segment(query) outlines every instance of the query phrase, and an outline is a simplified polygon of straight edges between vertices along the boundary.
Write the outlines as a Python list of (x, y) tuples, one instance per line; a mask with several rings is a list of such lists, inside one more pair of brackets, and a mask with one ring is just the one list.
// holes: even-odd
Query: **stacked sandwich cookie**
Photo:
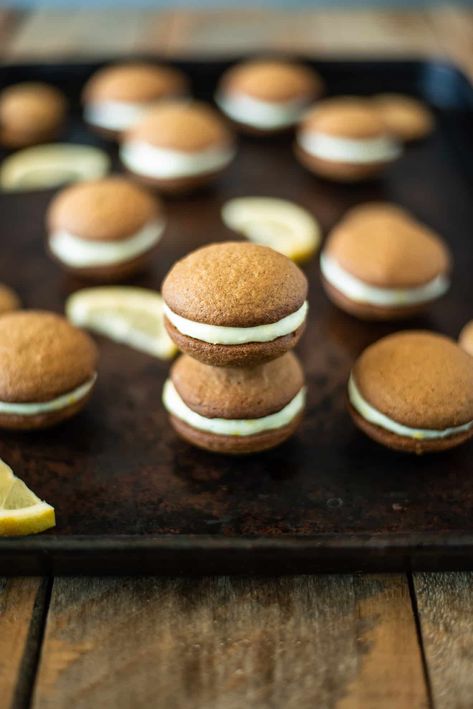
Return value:
[(194, 252), (176, 263), (162, 285), (166, 328), (177, 346), (185, 353), (174, 365), (164, 388), (163, 401), (175, 429), (184, 439), (204, 449), (228, 454), (253, 453), (274, 447), (292, 435), (301, 419), (305, 402), (304, 374), (297, 358), (292, 352), (304, 330), (307, 312), (307, 281), (300, 269), (286, 257), (266, 247), (247, 243), (230, 242), (209, 245)]

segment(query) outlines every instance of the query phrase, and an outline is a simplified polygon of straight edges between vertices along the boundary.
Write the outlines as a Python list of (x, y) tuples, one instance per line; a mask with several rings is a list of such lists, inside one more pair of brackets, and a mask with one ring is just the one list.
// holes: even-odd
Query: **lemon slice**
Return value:
[(101, 178), (107, 173), (110, 167), (110, 160), (104, 151), (91, 146), (67, 144), (48, 144), (25, 149), (17, 152), (4, 160), (0, 172), (0, 187), (6, 191), (24, 191), (48, 188), (71, 182)]
[(29, 489), (23, 481), (16, 477), (10, 467), (0, 460), (0, 536), (17, 536), (38, 533), (55, 526), (55, 512), (53, 507), (40, 499)]
[(308, 260), (318, 248), (320, 243), (320, 228), (316, 220), (304, 209), (295, 203), (281, 199), (261, 197), (244, 197), (230, 200), (224, 204), (221, 215), (224, 222), (227, 227), (242, 234), (253, 242), (270, 247), (295, 261), (300, 262)]
[(163, 314), (163, 300), (158, 292), (140, 288), (123, 286), (105, 286), (80, 290), (68, 298), (66, 305), (66, 314), (73, 324), (103, 335), (161, 359), (169, 359), (175, 355), (177, 349), (165, 330)]

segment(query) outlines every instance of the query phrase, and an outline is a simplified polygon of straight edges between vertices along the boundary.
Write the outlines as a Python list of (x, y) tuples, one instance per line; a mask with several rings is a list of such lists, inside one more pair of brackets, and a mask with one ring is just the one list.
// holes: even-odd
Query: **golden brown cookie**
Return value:
[(187, 79), (182, 72), (171, 67), (145, 62), (131, 62), (113, 65), (108, 65), (95, 72), (84, 87), (83, 98), (85, 119), (94, 129), (110, 138), (118, 138), (122, 132), (129, 128), (154, 104), (162, 100), (183, 97), (189, 93), (189, 85)]
[(299, 126), (295, 148), (297, 156), (303, 165), (316, 174), (336, 181), (349, 182), (367, 179), (380, 175), (386, 167), (399, 157), (401, 149), (399, 143), (389, 132), (373, 104), (365, 99), (350, 97), (340, 97), (320, 101), (312, 110), (307, 113)]
[(301, 270), (286, 257), (266, 247), (248, 243), (228, 242), (208, 246), (197, 250), (175, 264), (163, 282), (162, 292), (165, 303), (165, 323), (170, 335), (179, 348), (203, 362), (218, 366), (247, 366), (278, 357), (296, 345), (304, 329), (307, 309), (307, 281)]
[(199, 102), (170, 101), (164, 102), (153, 108), (125, 134), (120, 151), (122, 161), (127, 170), (136, 178), (165, 192), (187, 191), (199, 185), (209, 182), (225, 168), (234, 157), (235, 149), (233, 137), (219, 116), (211, 107)]
[(467, 323), (463, 328), (459, 336), (459, 345), (468, 353), (473, 356), (473, 320)]
[(0, 315), (3, 315), (9, 312), (17, 310), (21, 308), (21, 303), (19, 298), (17, 294), (9, 287), (4, 284), (0, 284)]
[(95, 383), (97, 363), (97, 349), (91, 338), (85, 333), (69, 324), (65, 318), (51, 312), (30, 310), (6, 314), (0, 318), (0, 427), (30, 429), (48, 426), (68, 418), (82, 408), (88, 399)]
[(64, 268), (81, 276), (110, 280), (126, 277), (145, 265), (162, 236), (165, 222), (161, 202), (144, 188), (123, 177), (116, 176), (99, 180), (80, 183), (63, 189), (52, 201), (47, 214), (48, 251)]
[(164, 386), (163, 400), (175, 429), (186, 440), (199, 447), (216, 452), (233, 454), (252, 453), (270, 448), (283, 442), (293, 433), (301, 419), (305, 401), (304, 376), (299, 362), (293, 353), (287, 353), (275, 360), (252, 368), (229, 368), (209, 367), (186, 355), (181, 356), (172, 367), (170, 377)]
[(373, 439), (389, 447), (410, 452), (421, 453), (447, 449), (455, 446), (473, 436), (473, 359), (467, 354), (451, 339), (435, 333), (424, 331), (404, 331), (383, 338), (366, 349), (353, 366), (348, 388), (349, 408), (356, 424)]
[(273, 134), (289, 128), (296, 124), (307, 107), (323, 93), (324, 87), (322, 80), (316, 71), (300, 63), (282, 59), (254, 59), (237, 64), (226, 71), (222, 77), (217, 90), (216, 101), (224, 114), (240, 129), (244, 132), (263, 134)]
[(426, 137), (434, 130), (434, 118), (432, 113), (428, 107), (422, 102), (412, 97), (400, 94), (380, 94), (373, 97), (373, 102), (381, 117), (388, 131), (400, 140), (404, 142), (408, 142), (421, 139)]
[(351, 210), (329, 235), (321, 255), (322, 282), (329, 298), (342, 309), (363, 319), (393, 319), (406, 317), (423, 310), (448, 290), (451, 265), (451, 256), (448, 248), (442, 238), (410, 216), (407, 212), (394, 205), (371, 204)]
[(56, 137), (62, 128), (66, 116), (67, 106), (65, 97), (57, 88), (41, 82), (27, 82), (12, 85), (6, 88), (0, 93), (0, 143), (7, 148), (18, 148), (48, 141)]

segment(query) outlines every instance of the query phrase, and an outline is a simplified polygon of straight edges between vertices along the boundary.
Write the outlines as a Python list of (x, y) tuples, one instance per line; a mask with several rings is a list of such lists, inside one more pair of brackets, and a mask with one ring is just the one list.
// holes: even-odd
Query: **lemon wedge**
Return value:
[(321, 237), (319, 224), (305, 209), (290, 201), (275, 198), (257, 197), (243, 197), (230, 200), (223, 205), (221, 214), (223, 221), (227, 227), (242, 234), (251, 241), (263, 245), (268, 246), (297, 262), (302, 262), (307, 260), (315, 253), (319, 246)]
[(20, 536), (38, 533), (55, 526), (55, 512), (53, 507), (40, 499), (29, 489), (23, 481), (16, 477), (10, 467), (0, 459), (0, 536)]
[(72, 144), (49, 144), (24, 149), (17, 152), (4, 160), (0, 172), (0, 187), (6, 191), (24, 191), (48, 188), (71, 182), (96, 179), (103, 177), (108, 171), (110, 167), (110, 160), (104, 151), (92, 146)]
[(125, 286), (104, 286), (80, 290), (69, 297), (66, 303), (66, 315), (73, 324), (103, 335), (161, 359), (171, 359), (178, 350), (165, 330), (163, 314), (163, 300), (159, 293), (147, 289)]

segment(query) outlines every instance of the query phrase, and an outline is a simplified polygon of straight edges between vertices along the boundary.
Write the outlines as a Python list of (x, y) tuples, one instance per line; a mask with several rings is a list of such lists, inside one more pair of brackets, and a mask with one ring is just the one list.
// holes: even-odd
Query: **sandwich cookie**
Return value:
[(279, 357), (297, 344), (304, 330), (308, 307), (307, 300), (308, 283), (301, 270), (286, 257), (267, 247), (248, 243), (227, 242), (204, 247), (190, 254), (175, 264), (163, 282), (162, 289), (164, 304), (165, 325), (169, 334), (179, 349), (207, 364), (218, 366), (250, 366)]
[(317, 72), (301, 64), (282, 60), (250, 60), (236, 65), (224, 73), (219, 85), (215, 100), (224, 114), (244, 132), (263, 134), (271, 134), (290, 128), (296, 124), (307, 107), (323, 93), (323, 83)]
[(464, 326), (459, 336), (459, 345), (468, 353), (473, 356), (473, 319)]
[(422, 102), (414, 98), (400, 94), (381, 94), (373, 97), (374, 106), (379, 113), (388, 131), (393, 135), (397, 137), (400, 141), (407, 142), (419, 140), (428, 136), (434, 130), (434, 118), (429, 108)]
[(84, 118), (88, 124), (106, 137), (118, 138), (122, 132), (129, 128), (155, 103), (164, 99), (184, 97), (188, 92), (189, 88), (187, 79), (181, 72), (173, 68), (142, 62), (107, 66), (94, 73), (85, 86), (83, 94)]
[(0, 284), (0, 315), (13, 311), (20, 309), (21, 305), (20, 300), (17, 294), (9, 287), (4, 284)]
[(163, 233), (165, 222), (161, 204), (144, 188), (123, 177), (112, 177), (78, 184), (63, 189), (53, 200), (48, 210), (47, 219), (49, 252), (64, 268), (81, 276), (109, 280), (124, 278), (141, 269), (147, 262)]
[(376, 108), (369, 100), (347, 97), (323, 100), (305, 116), (298, 130), (296, 144), (296, 154), (303, 165), (316, 174), (332, 180), (344, 182), (354, 182), (378, 176), (390, 164), (399, 157), (401, 150), (399, 142), (390, 134)]
[(207, 105), (197, 102), (174, 101), (163, 103), (149, 110), (125, 135), (120, 152), (122, 161), (131, 174), (146, 183), (168, 192), (183, 192), (207, 183), (216, 177), (231, 161), (235, 154), (235, 146), (232, 136), (217, 113)]
[(355, 363), (348, 384), (349, 410), (356, 425), (374, 440), (391, 448), (408, 452), (423, 453), (444, 450), (460, 444), (473, 436), (473, 359), (452, 340), (442, 335), (424, 331), (407, 331), (391, 335), (380, 340), (366, 349)]
[(13, 85), (6, 88), (0, 93), (0, 143), (7, 148), (18, 148), (48, 141), (56, 137), (62, 128), (66, 117), (67, 103), (63, 94), (56, 88), (47, 84), (39, 82), (26, 82)]
[(321, 254), (320, 263), (324, 289), (334, 304), (349, 313), (363, 319), (387, 320), (408, 317), (422, 311), (447, 292), (450, 284), (451, 257), (447, 246), (441, 237), (393, 205), (378, 204), (352, 210), (330, 234)]
[(301, 420), (305, 402), (304, 374), (295, 354), (287, 353), (278, 359), (250, 368), (216, 368), (205, 365), (186, 355), (181, 356), (173, 366), (163, 391), (163, 402), (170, 415), (171, 422), (176, 431), (189, 443), (214, 452), (229, 454), (253, 453), (275, 447), (280, 444), (293, 434)]
[(90, 336), (69, 324), (66, 319), (53, 313), (42, 311), (21, 311), (3, 315), (0, 319), (0, 427), (12, 429), (33, 429), (51, 426), (76, 414), (85, 404), (90, 396), (96, 381), (97, 349)]

